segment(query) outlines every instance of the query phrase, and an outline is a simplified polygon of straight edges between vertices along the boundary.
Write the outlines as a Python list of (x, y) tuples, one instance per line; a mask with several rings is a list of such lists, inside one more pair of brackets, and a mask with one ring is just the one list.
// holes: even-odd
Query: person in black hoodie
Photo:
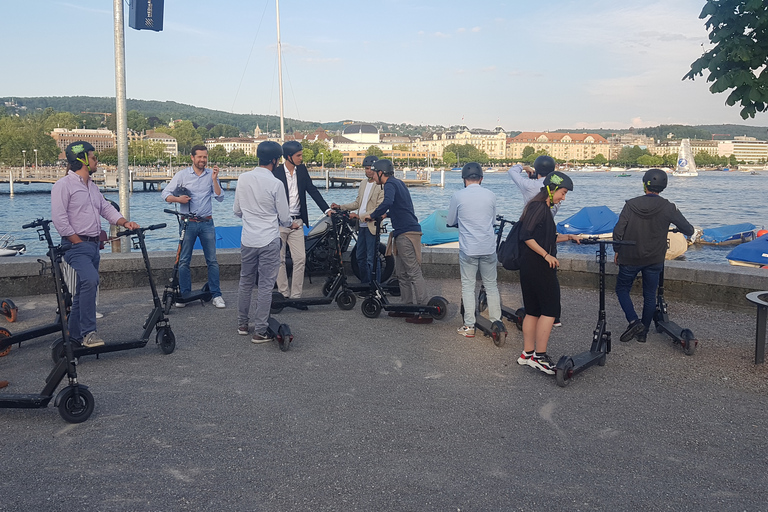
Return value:
[[(668, 182), (667, 173), (660, 169), (650, 169), (643, 176), (644, 195), (627, 200), (613, 231), (613, 240), (636, 241), (634, 245), (614, 245), (615, 261), (619, 266), (616, 284), (616, 295), (629, 324), (627, 328), (620, 338), (621, 342), (627, 342), (634, 338), (644, 343), (655, 311), (657, 290), (660, 275), (664, 267), (668, 233), (670, 224), (674, 224), (681, 232), (688, 236), (694, 234), (694, 228), (673, 204), (659, 195), (666, 187)], [(641, 320), (637, 316), (629, 292), (638, 273), (642, 273), (643, 295), (644, 301)]]

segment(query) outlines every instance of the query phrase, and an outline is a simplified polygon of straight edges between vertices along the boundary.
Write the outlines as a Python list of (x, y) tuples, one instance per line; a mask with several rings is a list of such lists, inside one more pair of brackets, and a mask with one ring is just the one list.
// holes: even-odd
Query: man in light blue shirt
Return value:
[[(535, 160), (533, 168), (519, 164), (514, 165), (508, 170), (508, 174), (512, 180), (519, 189), (523, 198), (523, 206), (527, 205), (532, 198), (542, 190), (544, 177), (555, 170), (556, 166), (554, 159), (546, 155), (541, 155)], [(551, 206), (551, 212), (554, 217), (560, 206), (556, 204)]]
[[(216, 258), (215, 229), (212, 217), (212, 197), (221, 202), (225, 199), (218, 178), (219, 169), (217, 165), (211, 169), (206, 167), (208, 159), (208, 151), (204, 145), (195, 145), (191, 151), (192, 165), (177, 172), (168, 185), (163, 189), (162, 198), (168, 203), (179, 203), (181, 213), (193, 213), (203, 220), (186, 222), (186, 231), (179, 258), (179, 285), (182, 296), (187, 295), (191, 292), (191, 277), (190, 264), (195, 240), (199, 238), (203, 249), (208, 271), (208, 284), (212, 297), (213, 306), (224, 309), (225, 303), (221, 295), (219, 276), (219, 266)], [(177, 302), (175, 307), (184, 307), (185, 303)], [(180, 194), (176, 194), (178, 188)]]
[(249, 316), (253, 289), (258, 275), (258, 292), (252, 343), (265, 343), (273, 339), (268, 329), (268, 323), (272, 300), (272, 290), (276, 282), (281, 260), (281, 242), (280, 227), (294, 229), (299, 229), (302, 224), (293, 222), (283, 184), (272, 173), (283, 153), (282, 147), (276, 142), (266, 141), (258, 145), (257, 152), (260, 166), (239, 176), (234, 202), (234, 214), (243, 220), (243, 228), (241, 238), (241, 268), (238, 297), (238, 334), (246, 336), (249, 332)]
[(463, 167), (462, 174), (465, 188), (454, 193), (451, 199), (446, 223), (451, 226), (459, 225), (459, 257), (462, 286), (462, 297), (464, 305), (464, 325), (458, 329), (458, 333), (466, 337), (475, 337), (476, 306), (475, 287), (478, 269), (487, 294), (489, 317), (491, 322), (501, 321), (501, 310), (500, 297), (497, 284), (497, 265), (496, 242), (493, 224), (496, 216), (496, 197), (494, 193), (480, 186), (484, 175), (482, 168), (478, 163), (470, 162)]

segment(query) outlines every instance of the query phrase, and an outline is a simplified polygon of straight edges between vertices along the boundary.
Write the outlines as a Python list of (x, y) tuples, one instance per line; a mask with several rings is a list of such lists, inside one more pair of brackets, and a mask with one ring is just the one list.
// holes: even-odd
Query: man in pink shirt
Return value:
[(79, 141), (67, 146), (65, 153), (68, 164), (68, 174), (54, 184), (51, 194), (53, 224), (62, 238), (61, 243), (65, 260), (77, 273), (77, 288), (72, 304), (68, 322), (70, 337), (88, 347), (102, 346), (104, 342), (96, 333), (96, 295), (99, 282), (99, 236), (101, 229), (101, 216), (111, 223), (128, 229), (139, 229), (138, 223), (127, 221), (104, 197), (90, 178), (97, 168), (97, 159), (94, 153), (94, 147), (87, 142)]

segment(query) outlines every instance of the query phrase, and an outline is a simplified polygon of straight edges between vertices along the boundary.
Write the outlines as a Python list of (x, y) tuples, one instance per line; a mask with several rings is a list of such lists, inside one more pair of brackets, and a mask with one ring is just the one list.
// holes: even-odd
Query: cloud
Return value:
[(432, 35), (435, 37), (442, 38), (450, 38), (450, 36), (451, 35), (440, 32), (436, 32)]
[(497, 69), (497, 67), (492, 65), (481, 69), (480, 71), (484, 73), (487, 72), (495, 72)]
[(474, 33), (477, 33), (481, 31), (481, 27), (477, 26), (475, 27), (474, 27), (470, 30)]
[(456, 30), (457, 33), (462, 33), (466, 32), (466, 28), (462, 27)]

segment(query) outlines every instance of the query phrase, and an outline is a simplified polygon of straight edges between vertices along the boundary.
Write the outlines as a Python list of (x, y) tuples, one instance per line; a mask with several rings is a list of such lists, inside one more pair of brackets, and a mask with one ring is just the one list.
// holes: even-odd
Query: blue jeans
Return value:
[(661, 273), (664, 267), (664, 263), (640, 266), (630, 265), (619, 265), (619, 269), (616, 281), (616, 295), (628, 322), (631, 323), (639, 318), (635, 310), (630, 295), (631, 288), (638, 273), (642, 273), (643, 299), (642, 322), (646, 329), (648, 329), (653, 319), (656, 307), (656, 294)]
[(476, 298), (475, 291), (478, 269), (486, 291), (488, 304), (489, 318), (492, 322), (501, 320), (501, 312), (500, 297), (497, 285), (497, 257), (495, 253), (479, 256), (467, 256), (460, 250), (459, 256), (461, 280), (462, 284), (462, 298), (464, 306), (464, 325), (474, 327), (476, 319), (475, 313), (476, 305)]
[(204, 252), (208, 273), (208, 285), (213, 298), (221, 296), (219, 274), (219, 266), (216, 259), (216, 242), (215, 229), (213, 219), (206, 222), (187, 222), (186, 231), (179, 258), (179, 285), (182, 296), (190, 295), (191, 289), (191, 273), (190, 266), (195, 240), (199, 238)]
[(376, 281), (380, 281), (381, 269), (379, 265), (376, 265), (377, 249), (376, 239), (375, 235), (371, 234), (368, 227), (361, 227), (358, 232), (358, 236), (356, 244), (356, 253), (361, 283), (366, 284), (370, 283), (373, 270), (375, 265), (376, 271)]
[(77, 277), (76, 293), (73, 298), (68, 323), (69, 334), (71, 338), (80, 340), (87, 334), (96, 330), (96, 299), (99, 282), (99, 271), (100, 255), (98, 242), (82, 242), (74, 245), (67, 240), (62, 240), (62, 247), (65, 251), (64, 260), (75, 270)]

